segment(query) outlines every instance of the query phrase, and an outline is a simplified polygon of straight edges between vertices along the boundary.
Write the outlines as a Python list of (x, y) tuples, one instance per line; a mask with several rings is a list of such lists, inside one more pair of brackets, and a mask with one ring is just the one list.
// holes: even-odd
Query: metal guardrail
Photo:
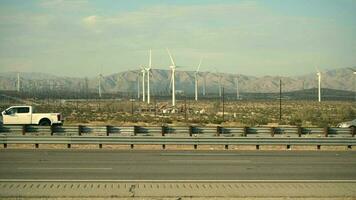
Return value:
[(127, 144), (131, 145), (138, 144), (165, 145), (174, 144), (178, 145), (182, 144), (187, 145), (323, 145), (352, 146), (356, 145), (356, 138), (239, 138), (217, 137), (208, 137), (204, 138), (196, 137), (179, 137), (175, 138), (169, 137), (145, 137), (140, 136), (126, 137), (98, 136), (94, 136), (90, 137), (86, 136), (16, 136), (2, 135), (0, 138), (0, 144)]
[(9, 125), (1, 126), (0, 124), (0, 135), (40, 135), (44, 136), (48, 135), (55, 136), (155, 136), (178, 137), (192, 136), (199, 137), (210, 137), (214, 136), (231, 137), (249, 137), (253, 138), (262, 137), (288, 137), (292, 138), (305, 137), (310, 138), (333, 137), (339, 138), (350, 137), (354, 137), (356, 134), (356, 128), (344, 128), (326, 127), (322, 128), (314, 127), (225, 127), (219, 126), (215, 127), (195, 126), (86, 126), (82, 125), (76, 126), (52, 126), (48, 127), (44, 126), (28, 125)]

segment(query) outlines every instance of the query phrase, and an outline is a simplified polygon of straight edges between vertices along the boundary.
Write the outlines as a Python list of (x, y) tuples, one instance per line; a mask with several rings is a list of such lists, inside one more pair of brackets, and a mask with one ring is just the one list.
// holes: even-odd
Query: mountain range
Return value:
[[(268, 93), (279, 92), (280, 78), (282, 82), (282, 87), (284, 92), (296, 91), (306, 89), (316, 88), (318, 83), (316, 74), (308, 74), (300, 76), (263, 76), (259, 77), (240, 74), (217, 73), (209, 72), (199, 72), (198, 76), (199, 86), (199, 91), (201, 94), (204, 83), (207, 94), (217, 94), (219, 91), (219, 80), (227, 93), (234, 93), (236, 90), (236, 79), (238, 82), (239, 92), (258, 93)], [(81, 78), (58, 76), (50, 74), (40, 73), (23, 73), (20, 73), (21, 90), (27, 90), (43, 88), (71, 90), (72, 91), (88, 90), (93, 92), (97, 91), (99, 76), (95, 77)], [(102, 93), (129, 92), (137, 92), (138, 86), (142, 88), (142, 73), (138, 70), (131, 70), (118, 73), (101, 76)], [(356, 77), (349, 68), (342, 68), (322, 72), (321, 82), (322, 88), (351, 91), (355, 91)], [(151, 89), (152, 93), (169, 93), (170, 89), (170, 79), (171, 73), (169, 70), (153, 69), (151, 75)], [(177, 70), (175, 78), (176, 82), (176, 90), (189, 94), (194, 94), (194, 71), (183, 71)], [(17, 72), (0, 73), (0, 90), (16, 90), (17, 86)]]

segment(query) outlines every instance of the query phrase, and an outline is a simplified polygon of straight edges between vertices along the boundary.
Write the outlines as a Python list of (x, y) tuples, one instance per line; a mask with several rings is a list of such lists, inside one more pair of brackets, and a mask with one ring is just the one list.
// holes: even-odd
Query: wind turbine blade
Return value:
[(196, 72), (199, 72), (200, 67), (202, 62), (202, 58), (201, 58), (197, 69)]
[(176, 67), (174, 60), (168, 48), (167, 47), (167, 51), (169, 55), (171, 62), (174, 67)]

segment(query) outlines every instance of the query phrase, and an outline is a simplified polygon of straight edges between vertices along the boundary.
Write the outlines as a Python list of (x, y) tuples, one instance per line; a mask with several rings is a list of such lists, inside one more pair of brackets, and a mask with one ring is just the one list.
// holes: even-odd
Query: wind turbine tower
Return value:
[(151, 73), (152, 61), (152, 52), (150, 48), (149, 55), (149, 65), (147, 69), (146, 67), (147, 75), (147, 103), (150, 104), (150, 77)]
[(145, 101), (145, 95), (146, 97), (145, 92), (145, 76), (146, 72), (145, 68), (141, 66), (142, 78), (142, 92), (143, 98), (142, 99), (144, 103)]
[(172, 105), (174, 108), (175, 104), (175, 74), (176, 66), (173, 58), (168, 48), (167, 47), (167, 51), (169, 55), (171, 62), (172, 65), (170, 66), (171, 72), (171, 77), (172, 93)]
[(137, 76), (137, 98), (139, 101), (140, 97), (140, 74), (138, 71)]
[(238, 101), (240, 99), (239, 92), (239, 86), (238, 77), (235, 78), (236, 88), (236, 94), (237, 96), (236, 97)]
[(98, 90), (99, 98), (103, 97), (102, 96), (102, 93), (101, 88), (102, 90), (101, 84), (101, 80), (103, 77), (102, 73), (100, 73), (98, 79)]
[(317, 69), (318, 83), (318, 101), (321, 102), (321, 72)]
[(195, 101), (198, 101), (198, 74), (202, 61), (202, 59), (200, 59), (200, 62), (197, 68), (197, 69), (194, 74), (195, 78)]

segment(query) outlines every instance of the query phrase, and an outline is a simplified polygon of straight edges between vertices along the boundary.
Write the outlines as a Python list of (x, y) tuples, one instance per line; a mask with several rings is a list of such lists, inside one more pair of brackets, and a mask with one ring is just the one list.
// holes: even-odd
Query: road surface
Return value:
[(155, 151), (113, 151), (91, 150), (78, 151), (68, 150), (0, 150), (0, 179), (58, 179), (91, 180), (356, 180), (356, 152), (319, 152), (303, 151), (299, 152), (279, 151), (222, 152)]
[(184, 151), (116, 151), (90, 150), (0, 150), (0, 197), (26, 197), (37, 198), (48, 197), (59, 198), (64, 197), (75, 198), (114, 197), (156, 199), (167, 197), (174, 199), (185, 197), (229, 199), (251, 197), (287, 197), (304, 199), (310, 197), (316, 197), (333, 199), (356, 198), (356, 152), (278, 151), (253, 151), (249, 152), (205, 151), (194, 152)]

